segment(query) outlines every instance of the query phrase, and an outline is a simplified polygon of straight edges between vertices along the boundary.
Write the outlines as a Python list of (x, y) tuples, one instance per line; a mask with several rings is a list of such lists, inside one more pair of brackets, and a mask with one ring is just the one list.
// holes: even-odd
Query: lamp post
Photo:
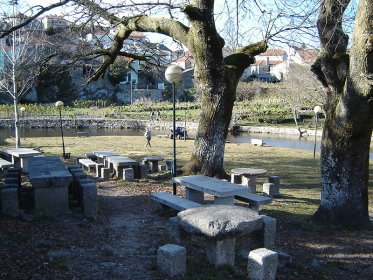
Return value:
[[(176, 177), (176, 137), (175, 133), (176, 127), (176, 110), (175, 105), (176, 101), (175, 92), (175, 84), (180, 82), (180, 81), (182, 77), (182, 72), (183, 72), (182, 68), (176, 65), (171, 65), (166, 69), (165, 73), (165, 77), (168, 82), (172, 83), (173, 103), (173, 151), (172, 172), (172, 177)], [(173, 182), (173, 194), (176, 195), (176, 184), (177, 183)]]
[(65, 158), (65, 150), (63, 134), (62, 117), (61, 111), (64, 105), (65, 104), (61, 101), (57, 101), (55, 104), (55, 105), (59, 111), (60, 119), (60, 125), (62, 141), (63, 153), (63, 158)]
[(25, 124), (24, 113), (26, 109), (24, 109), (26, 108), (22, 106), (20, 109), (22, 121), (23, 127), (23, 138), (25, 141)]
[(130, 96), (131, 106), (133, 103), (133, 87), (132, 80), (131, 78), (130, 85)]
[(315, 129), (314, 146), (314, 151), (313, 156), (315, 159), (316, 147), (316, 140), (317, 136), (318, 120), (318, 115), (321, 110), (321, 107), (319, 106), (315, 106), (313, 110), (314, 110), (315, 116)]

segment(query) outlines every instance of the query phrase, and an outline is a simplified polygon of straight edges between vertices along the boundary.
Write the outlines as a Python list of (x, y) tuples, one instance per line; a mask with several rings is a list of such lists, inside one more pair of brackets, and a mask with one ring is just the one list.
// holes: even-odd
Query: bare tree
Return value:
[[(150, 32), (168, 36), (188, 48), (192, 53), (195, 60), (195, 68), (194, 72), (197, 93), (201, 98), (203, 109), (201, 114), (193, 152), (191, 159), (183, 168), (184, 173), (199, 173), (221, 177), (226, 176), (223, 166), (225, 140), (227, 135), (235, 98), (237, 84), (244, 71), (254, 60), (254, 56), (266, 50), (268, 40), (281, 40), (281, 36), (292, 33), (296, 30), (303, 30), (309, 32), (312, 24), (306, 10), (310, 8), (307, 1), (289, 1), (279, 0), (269, 6), (268, 1), (237, 1), (231, 10), (236, 10), (238, 17), (248, 13), (250, 26), (247, 30), (241, 29), (240, 20), (236, 20), (236, 34), (243, 34), (232, 48), (232, 53), (224, 58), (225, 41), (219, 33), (216, 23), (224, 12), (224, 7), (231, 7), (231, 2), (225, 1), (222, 9), (218, 10), (214, 0), (164, 1), (131, 1), (122, 0), (106, 2), (102, 1), (74, 0), (56, 0), (54, 6), (34, 8), (35, 15), (30, 17), (31, 20), (46, 11), (58, 6), (67, 5), (66, 10), (73, 11), (78, 15), (76, 25), (86, 25), (94, 18), (97, 23), (108, 25), (116, 30), (110, 47), (98, 50), (92, 50), (91, 54), (104, 56), (105, 60), (90, 79), (97, 80), (115, 60), (118, 55), (123, 55), (137, 59), (147, 59), (143, 54), (135, 54), (123, 51), (123, 42), (135, 31)], [(5, 36), (11, 29), (3, 32), (0, 36)], [(251, 27), (252, 23), (256, 23), (256, 27)], [(289, 8), (289, 13), (284, 12)]]
[(347, 50), (349, 39), (343, 29), (342, 25), (350, 0), (323, 0), (321, 4), (319, 16), (317, 23), (320, 37), (321, 51), (312, 69), (322, 84), (327, 94), (325, 106), (326, 118), (323, 134), (321, 149), (321, 164), (322, 184), (321, 203), (315, 215), (317, 220), (332, 224), (355, 228), (366, 228), (371, 226), (368, 213), (368, 200), (369, 154), (372, 131), (372, 125), (373, 109), (372, 105), (373, 89), (373, 27), (373, 1), (359, 0), (351, 49), (348, 54)]
[[(17, 149), (20, 145), (19, 122), (19, 115), (18, 104), (20, 100), (31, 88), (34, 84), (39, 68), (38, 63), (45, 46), (45, 40), (40, 22), (36, 21), (26, 27), (14, 30), (6, 37), (1, 41), (0, 50), (4, 59), (4, 63), (0, 70), (0, 92), (7, 94), (12, 99), (14, 106), (15, 131), (16, 145)], [(19, 25), (27, 17), (17, 12), (17, 1), (13, 1), (13, 12), (11, 16), (5, 17), (3, 19), (3, 24), (13, 26)]]

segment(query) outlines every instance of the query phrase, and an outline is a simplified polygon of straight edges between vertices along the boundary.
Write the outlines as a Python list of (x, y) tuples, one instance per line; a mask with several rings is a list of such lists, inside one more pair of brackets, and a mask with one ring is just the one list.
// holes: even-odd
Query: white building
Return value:
[(42, 23), (44, 27), (45, 30), (51, 29), (56, 30), (64, 29), (69, 27), (70, 24), (64, 17), (55, 15), (48, 15), (42, 18)]

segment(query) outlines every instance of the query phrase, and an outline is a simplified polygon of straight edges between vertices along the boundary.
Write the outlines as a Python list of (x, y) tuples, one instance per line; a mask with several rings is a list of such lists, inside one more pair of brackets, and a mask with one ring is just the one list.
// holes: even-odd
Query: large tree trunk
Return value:
[(236, 92), (237, 84), (243, 72), (250, 64), (254, 62), (254, 56), (264, 51), (267, 47), (266, 43), (262, 42), (251, 45), (238, 50), (233, 54), (224, 59), (223, 54), (224, 41), (216, 31), (213, 13), (214, 0), (194, 0), (191, 5), (186, 7), (186, 13), (192, 23), (189, 32), (189, 46), (194, 56), (195, 62), (195, 72), (196, 88), (202, 99), (202, 108), (193, 152), (190, 161), (182, 168), (183, 174), (199, 173), (220, 178), (227, 177), (223, 166), (224, 158), (225, 143), (231, 118)]
[(373, 96), (372, 83), (372, 56), (373, 30), (372, 26), (373, 18), (373, 1), (360, 1), (359, 8), (356, 18), (353, 44), (349, 57), (346, 53), (348, 38), (342, 31), (342, 17), (349, 0), (327, 0), (322, 3), (318, 22), (318, 26), (321, 44), (321, 52), (312, 69), (324, 86), (328, 94), (325, 106), (326, 118), (323, 134), (321, 150), (321, 169), (322, 183), (321, 202), (319, 208), (314, 216), (316, 220), (331, 224), (352, 228), (365, 228), (370, 227), (368, 211), (368, 197), (369, 153), (372, 130), (373, 107), (371, 100)]
[(334, 224), (352, 228), (369, 227), (368, 204), (368, 180), (369, 154), (371, 135), (371, 120), (361, 121), (360, 125), (354, 122), (354, 127), (345, 126), (347, 120), (342, 120), (338, 113), (334, 112), (328, 112), (326, 119), (322, 141), (321, 152), (321, 163), (322, 185), (321, 202), (319, 208), (315, 214), (315, 218), (322, 222)]

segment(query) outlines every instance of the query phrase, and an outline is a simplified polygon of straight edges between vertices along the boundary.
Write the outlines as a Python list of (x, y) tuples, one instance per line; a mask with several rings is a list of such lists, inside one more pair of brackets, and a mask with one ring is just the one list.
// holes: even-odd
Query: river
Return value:
[[(265, 145), (280, 147), (292, 148), (308, 150), (314, 150), (314, 137), (312, 136), (304, 137), (300, 138), (296, 136), (292, 135), (268, 134), (256, 133), (240, 133), (235, 135), (229, 134), (226, 140), (232, 143), (250, 143), (252, 138), (258, 139), (262, 139)], [(77, 130), (73, 129), (63, 129), (64, 136), (69, 137), (75, 137), (78, 131), (82, 131), (89, 132), (91, 136), (103, 136), (107, 135), (118, 136), (139, 136), (143, 135), (144, 131), (135, 129), (98, 129), (94, 130), (86, 128), (88, 129), (81, 129)], [(23, 131), (22, 127), (20, 130), (21, 138), (28, 137), (56, 137), (61, 136), (61, 132), (59, 128), (25, 128)], [(14, 137), (14, 129), (2, 128), (0, 131), (0, 139)], [(160, 135), (170, 134), (170, 131), (164, 130), (157, 130), (153, 129), (152, 132), (153, 136)], [(195, 137), (195, 131), (189, 131), (188, 133), (191, 138)], [(316, 149), (319, 150), (320, 137), (317, 137), (317, 145)]]

